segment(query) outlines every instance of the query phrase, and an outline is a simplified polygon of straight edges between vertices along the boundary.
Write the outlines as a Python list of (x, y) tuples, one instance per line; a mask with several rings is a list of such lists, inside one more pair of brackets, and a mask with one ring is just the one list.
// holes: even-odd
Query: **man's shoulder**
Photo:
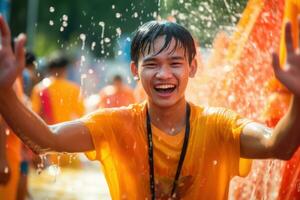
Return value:
[(146, 105), (145, 103), (136, 103), (128, 106), (124, 106), (115, 108), (100, 108), (97, 110), (87, 115), (86, 117), (97, 119), (98, 118), (103, 118), (110, 119), (116, 121), (122, 122), (130, 120), (138, 119), (142, 117), (144, 113)]
[(195, 118), (203, 118), (220, 117), (224, 117), (234, 115), (236, 115), (237, 114), (233, 111), (227, 108), (223, 107), (216, 107), (212, 106), (198, 105), (191, 103), (192, 112), (192, 116)]

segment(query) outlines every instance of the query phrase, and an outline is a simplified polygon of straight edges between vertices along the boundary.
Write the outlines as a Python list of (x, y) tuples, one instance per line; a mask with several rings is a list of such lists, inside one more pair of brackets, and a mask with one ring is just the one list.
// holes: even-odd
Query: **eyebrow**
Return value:
[[(169, 60), (184, 60), (184, 57), (180, 56), (172, 56), (167, 58)], [(143, 58), (143, 62), (148, 62), (154, 61), (158, 60), (154, 57), (149, 57), (144, 59)]]

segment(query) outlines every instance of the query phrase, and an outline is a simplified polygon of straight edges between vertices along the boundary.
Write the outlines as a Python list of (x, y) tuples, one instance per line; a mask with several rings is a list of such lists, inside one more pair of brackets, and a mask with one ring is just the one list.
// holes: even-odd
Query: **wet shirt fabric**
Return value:
[[(249, 121), (241, 118), (232, 111), (222, 108), (209, 108), (201, 107), (191, 104), (190, 131), (190, 137), (186, 155), (176, 191), (176, 199), (227, 199), (230, 179), (234, 176), (239, 175), (240, 147), (240, 134), (242, 129)], [(146, 103), (134, 104), (127, 107), (111, 109), (101, 109), (81, 119), (88, 128), (92, 137), (96, 151), (86, 153), (90, 160), (98, 160), (102, 163), (104, 172), (110, 191), (112, 199), (116, 200), (121, 199), (150, 199), (149, 173), (146, 122)], [(153, 133), (155, 186), (156, 196), (157, 199), (168, 199), (168, 195), (170, 194), (178, 163), (182, 147), (184, 135), (184, 130), (174, 136), (169, 135), (160, 130), (152, 125)]]

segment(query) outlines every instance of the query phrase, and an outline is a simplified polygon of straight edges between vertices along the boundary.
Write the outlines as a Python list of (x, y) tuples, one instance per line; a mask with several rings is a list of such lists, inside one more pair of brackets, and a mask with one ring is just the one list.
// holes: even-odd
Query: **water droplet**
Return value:
[(10, 131), (7, 127), (7, 129), (5, 129), (5, 133), (8, 137), (10, 135)]
[(54, 24), (53, 20), (49, 20), (49, 25), (51, 26), (55, 25)]
[(49, 6), (49, 10), (52, 14), (55, 10), (55, 9), (52, 5), (50, 8)]
[(84, 50), (85, 46), (86, 35), (83, 33), (81, 33), (80, 36), (79, 36), (82, 41), (82, 48), (80, 49)]
[(62, 25), (63, 27), (67, 27), (68, 25), (69, 24), (65, 21), (63, 21)]
[(62, 17), (62, 18), (64, 21), (68, 21), (68, 16), (64, 14)]
[(106, 37), (105, 39), (104, 37), (104, 42), (109, 43), (111, 41), (110, 38)]
[(218, 161), (216, 160), (214, 160), (213, 163), (213, 165), (217, 165)]
[[(83, 66), (83, 64), (86, 60), (84, 55), (82, 55), (80, 61), (80, 66)], [(83, 75), (84, 75), (84, 74), (83, 73)]]
[(89, 69), (88, 72), (89, 74), (93, 74), (94, 73), (93, 69)]
[(115, 17), (116, 15), (116, 18), (119, 18), (123, 15), (120, 13), (116, 13)]
[(60, 32), (63, 32), (64, 31), (64, 27), (62, 27), (64, 26), (60, 27)]
[(119, 36), (119, 38), (122, 33), (121, 28), (119, 27), (117, 28), (116, 29), (117, 36)]
[(97, 42), (92, 42), (91, 47), (92, 52), (95, 48), (96, 44), (96, 43)]
[(136, 11), (133, 15), (134, 18), (137, 18), (138, 17), (138, 13)]
[(9, 168), (7, 167), (4, 168), (4, 173), (7, 174), (8, 174), (9, 170)]
[(112, 8), (113, 9), (115, 9), (115, 5), (113, 3)]

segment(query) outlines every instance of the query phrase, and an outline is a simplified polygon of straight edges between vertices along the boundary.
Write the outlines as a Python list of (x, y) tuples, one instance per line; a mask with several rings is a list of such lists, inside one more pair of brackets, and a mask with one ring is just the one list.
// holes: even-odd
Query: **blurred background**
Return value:
[[(37, 0), (0, 0), (0, 6), (1, 12), (5, 13), (9, 21), (13, 36), (17, 36), (21, 32), (26, 33), (28, 38), (27, 49), (35, 52), (41, 63), (43, 57), (46, 57), (53, 52), (59, 50), (64, 50), (68, 52), (78, 60), (81, 66), (77, 66), (76, 71), (81, 67), (81, 73), (87, 73), (88, 80), (92, 80), (92, 84), (84, 84), (89, 86), (86, 93), (90, 94), (97, 91), (107, 83), (114, 72), (114, 69), (122, 71), (129, 84), (133, 84), (128, 65), (130, 58), (129, 51), (131, 34), (138, 26), (147, 21), (160, 18), (167, 19), (171, 17), (188, 28), (199, 42), (202, 48), (210, 48), (216, 33), (222, 30), (226, 32), (231, 32), (234, 26), (238, 21), (243, 10), (247, 2), (246, 0), (225, 0), (221, 1), (207, 0), (155, 0), (151, 1), (145, 0), (124, 0), (120, 1), (106, 0), (90, 0), (88, 3), (80, 0), (45, 0), (41, 1)], [(70, 73), (70, 78), (80, 83), (80, 77), (74, 71)], [(96, 73), (88, 74), (90, 68)]]

